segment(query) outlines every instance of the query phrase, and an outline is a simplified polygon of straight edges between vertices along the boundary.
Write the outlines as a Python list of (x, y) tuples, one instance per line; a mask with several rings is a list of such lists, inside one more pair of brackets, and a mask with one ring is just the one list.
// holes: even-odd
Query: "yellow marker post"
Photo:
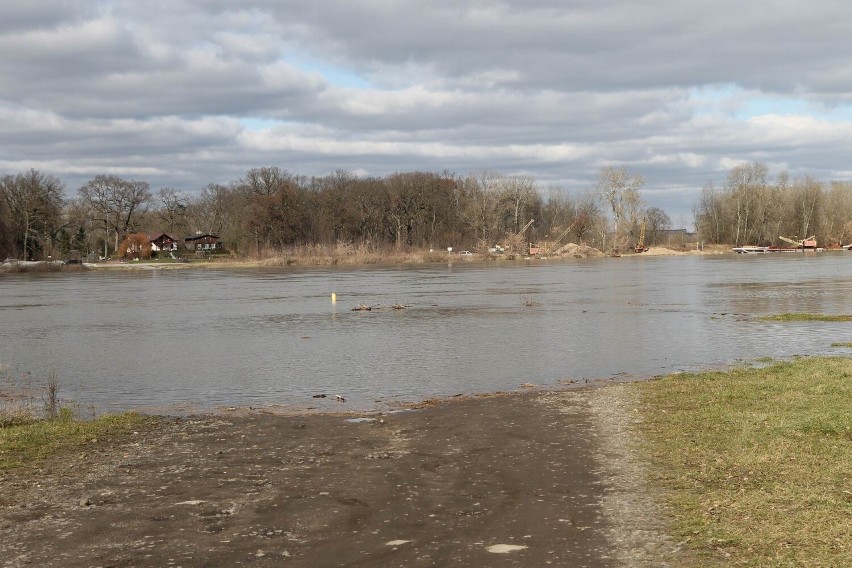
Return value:
[(333, 292), (331, 295), (331, 302), (332, 304), (336, 304), (337, 300), (336, 295), (337, 294)]

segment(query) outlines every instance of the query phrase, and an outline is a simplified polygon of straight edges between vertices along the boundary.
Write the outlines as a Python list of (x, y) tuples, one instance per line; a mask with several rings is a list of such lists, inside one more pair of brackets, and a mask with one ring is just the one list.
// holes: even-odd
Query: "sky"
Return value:
[(647, 204), (667, 210), (676, 226), (687, 226), (703, 185), (723, 185), (730, 168), (745, 162), (762, 161), (773, 176), (785, 169), (793, 178), (808, 175), (824, 181), (852, 179), (852, 35), (852, 4), (843, 0), (688, 0), (511, 0), (507, 1), (415, 0), (4, 0), (0, 6), (0, 175), (35, 168), (63, 180), (68, 195), (97, 174), (112, 174), (194, 194), (210, 183), (229, 183), (254, 167), (277, 166), (299, 175), (322, 176), (341, 169), (369, 177), (409, 171), (494, 172), (533, 176), (544, 194), (557, 190), (580, 192), (594, 188), (601, 167), (622, 167), (645, 178), (642, 194)]

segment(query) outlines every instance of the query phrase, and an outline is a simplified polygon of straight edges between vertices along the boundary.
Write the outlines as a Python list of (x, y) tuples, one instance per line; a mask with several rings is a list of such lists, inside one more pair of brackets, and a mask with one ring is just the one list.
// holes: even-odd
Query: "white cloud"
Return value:
[(601, 165), (624, 165), (643, 174), (650, 188), (673, 188), (649, 193), (661, 205), (688, 212), (699, 188), (739, 163), (759, 159), (775, 170), (788, 167), (793, 175), (852, 178), (847, 167), (852, 119), (852, 77), (846, 24), (852, 16), (852, 5), (840, 3), (698, 0), (686, 3), (671, 0), (586, 2), (413, 0), (409, 2), (302, 0), (180, 0), (146, 3), (123, 0), (7, 0), (0, 21), (0, 142), (3, 172), (38, 166), (75, 184), (96, 172), (151, 177), (152, 183), (194, 190), (237, 177), (250, 167), (273, 164), (310, 176), (342, 168), (371, 175), (415, 169), (468, 171), (486, 169), (531, 173), (542, 183), (580, 190), (591, 186)]

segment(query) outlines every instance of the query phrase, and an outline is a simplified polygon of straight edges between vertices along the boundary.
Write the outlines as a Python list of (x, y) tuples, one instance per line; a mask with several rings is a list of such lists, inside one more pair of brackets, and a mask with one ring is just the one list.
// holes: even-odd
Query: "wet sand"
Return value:
[(284, 416), (259, 412), (163, 419), (125, 444), (92, 443), (91, 450), (52, 460), (37, 472), (13, 472), (0, 479), (0, 563), (4, 566), (474, 566), (560, 566), (585, 567), (681, 565), (682, 553), (665, 535), (666, 521), (645, 485), (643, 471), (631, 448), (638, 405), (628, 385), (620, 384), (560, 392), (529, 392), (455, 399), (411, 411), (357, 416), (339, 414)]

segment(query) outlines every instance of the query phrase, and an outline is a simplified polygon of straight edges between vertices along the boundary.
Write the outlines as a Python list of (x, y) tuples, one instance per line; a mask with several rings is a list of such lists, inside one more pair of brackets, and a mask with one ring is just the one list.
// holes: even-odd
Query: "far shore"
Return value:
[(503, 263), (561, 261), (572, 261), (591, 258), (639, 258), (665, 256), (693, 256), (731, 254), (731, 245), (708, 245), (699, 250), (674, 247), (653, 246), (641, 253), (630, 252), (620, 253), (614, 252), (606, 253), (589, 246), (570, 244), (553, 253), (534, 255), (504, 253), (500, 254), (475, 252), (463, 254), (431, 250), (406, 252), (386, 251), (367, 251), (344, 247), (329, 247), (315, 246), (256, 257), (245, 257), (221, 255), (207, 258), (183, 257), (179, 260), (168, 259), (112, 260), (97, 262), (70, 263), (58, 260), (36, 261), (24, 261), (9, 259), (0, 264), (0, 273), (59, 272), (74, 272), (84, 270), (175, 270), (191, 268), (223, 268), (246, 269), (291, 267), (410, 265), (480, 263)]
[(454, 253), (422, 251), (414, 252), (379, 252), (369, 253), (354, 251), (338, 252), (333, 249), (316, 253), (289, 252), (261, 257), (217, 257), (209, 259), (193, 259), (183, 262), (151, 260), (108, 261), (83, 264), (87, 268), (101, 270), (138, 270), (202, 268), (225, 268), (246, 269), (288, 267), (403, 265), (482, 263), (503, 263), (557, 261), (573, 261), (589, 258), (636, 258), (666, 256), (692, 256), (730, 254), (732, 249), (727, 245), (708, 245), (703, 250), (661, 247), (651, 247), (642, 253), (606, 254), (596, 249), (578, 246), (567, 253), (540, 255), (473, 253), (464, 256)]

